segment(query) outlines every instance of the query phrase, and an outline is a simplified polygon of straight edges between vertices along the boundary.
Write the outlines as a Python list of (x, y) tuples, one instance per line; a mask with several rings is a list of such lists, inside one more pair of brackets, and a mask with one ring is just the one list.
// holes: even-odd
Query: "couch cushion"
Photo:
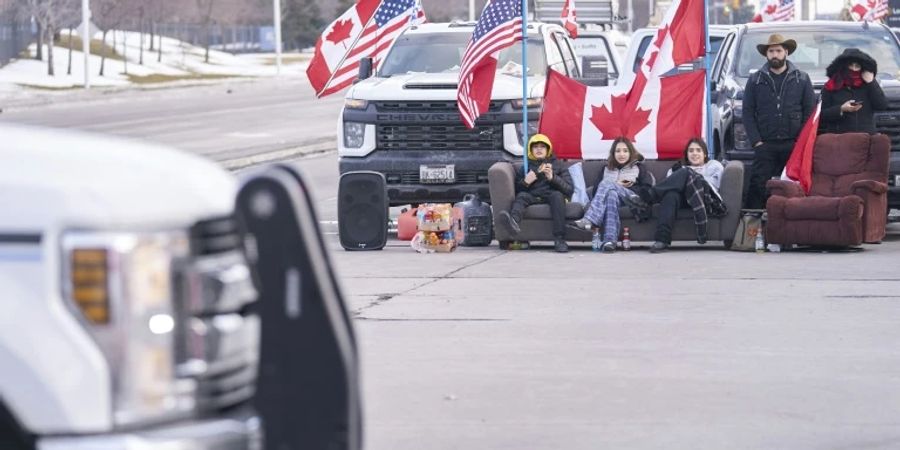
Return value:
[(871, 136), (865, 133), (847, 133), (843, 134), (824, 134), (817, 137), (813, 158), (813, 173), (820, 175), (833, 176), (838, 176), (863, 172), (868, 162)]
[(812, 196), (814, 197), (794, 198), (788, 199), (784, 209), (784, 215), (787, 220), (839, 220), (839, 210), (841, 198)]
[[(524, 218), (529, 219), (544, 219), (548, 220), (552, 219), (549, 204), (538, 204), (527, 207), (524, 214)], [(580, 203), (574, 202), (566, 202), (566, 219), (571, 220), (575, 220), (581, 218), (585, 209)]]

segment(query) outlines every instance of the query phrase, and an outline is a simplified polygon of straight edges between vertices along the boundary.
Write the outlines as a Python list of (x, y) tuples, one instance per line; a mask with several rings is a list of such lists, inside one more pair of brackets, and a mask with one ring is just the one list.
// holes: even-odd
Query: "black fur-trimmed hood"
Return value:
[(861, 66), (863, 71), (868, 71), (877, 74), (877, 62), (870, 56), (864, 52), (856, 48), (846, 48), (844, 52), (833, 60), (826, 69), (826, 75), (830, 78), (837, 74), (843, 69), (852, 61), (858, 62)]

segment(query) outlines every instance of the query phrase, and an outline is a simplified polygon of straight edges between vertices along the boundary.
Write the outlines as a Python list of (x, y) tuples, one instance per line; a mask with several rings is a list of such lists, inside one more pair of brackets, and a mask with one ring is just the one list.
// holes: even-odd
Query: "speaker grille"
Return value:
[(386, 192), (386, 185), (384, 175), (376, 172), (349, 172), (341, 176), (338, 197), (338, 217), (341, 246), (348, 250), (375, 250), (383, 248), (387, 239), (388, 204)]

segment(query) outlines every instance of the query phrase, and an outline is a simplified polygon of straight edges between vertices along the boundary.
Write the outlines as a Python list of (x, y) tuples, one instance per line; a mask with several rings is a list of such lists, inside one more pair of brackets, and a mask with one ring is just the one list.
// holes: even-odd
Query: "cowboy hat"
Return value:
[(760, 54), (767, 57), (767, 51), (770, 46), (776, 45), (780, 45), (784, 47), (789, 55), (795, 51), (797, 47), (796, 41), (792, 39), (786, 39), (781, 35), (776, 33), (769, 36), (767, 43), (757, 45), (757, 48)]

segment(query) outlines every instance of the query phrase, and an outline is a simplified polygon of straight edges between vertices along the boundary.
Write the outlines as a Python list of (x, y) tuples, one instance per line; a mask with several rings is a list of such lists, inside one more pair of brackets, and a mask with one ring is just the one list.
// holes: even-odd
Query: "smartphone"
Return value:
[(858, 106), (863, 104), (863, 101), (853, 100), (851, 103), (852, 106)]

